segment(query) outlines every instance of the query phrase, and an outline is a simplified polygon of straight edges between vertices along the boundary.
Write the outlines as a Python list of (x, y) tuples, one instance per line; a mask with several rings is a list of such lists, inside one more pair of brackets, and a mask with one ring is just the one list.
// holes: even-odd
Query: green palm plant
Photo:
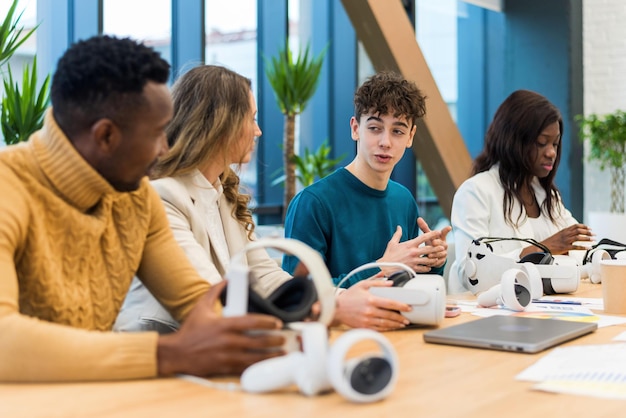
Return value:
[(283, 158), (285, 174), (285, 179), (283, 207), (283, 217), (290, 202), (295, 195), (296, 187), (296, 178), (295, 139), (295, 120), (297, 115), (303, 112), (316, 90), (318, 83), (326, 48), (316, 56), (311, 55), (309, 44), (302, 53), (296, 59), (288, 46), (280, 50), (277, 56), (265, 60), (265, 73), (272, 88), (279, 107), (285, 118), (283, 144)]
[(44, 115), (49, 103), (49, 89), (50, 75), (46, 77), (41, 89), (37, 90), (37, 63), (35, 57), (33, 61), (32, 70), (27, 64), (23, 70), (22, 88), (15, 82), (10, 67), (8, 71), (8, 80), (4, 80), (4, 86), (5, 96), (2, 100), (2, 107), (0, 115), (0, 124), (6, 144), (14, 144), (28, 139), (31, 134), (42, 127)]
[(0, 120), (0, 126), (6, 143), (11, 144), (27, 140), (31, 134), (42, 126), (44, 114), (49, 102), (49, 91), (50, 75), (46, 77), (40, 89), (38, 89), (36, 56), (33, 60), (32, 68), (27, 64), (23, 70), (21, 87), (14, 79), (10, 66), (8, 62), (18, 48), (33, 34), (37, 27), (27, 31), (18, 25), (23, 13), (16, 14), (17, 0), (14, 0), (3, 22), (0, 26), (0, 64), (2, 69), (4, 96), (1, 101)]
[(611, 175), (611, 212), (624, 213), (624, 187), (626, 175), (626, 112), (619, 110), (603, 115), (592, 114), (585, 116), (579, 114), (576, 118), (580, 126), (579, 132), (581, 140), (588, 140), (590, 148), (588, 159), (592, 161), (599, 161), (601, 171), (608, 167)]
[[(304, 187), (311, 185), (317, 180), (322, 178), (333, 172), (335, 166), (346, 156), (344, 155), (334, 159), (330, 158), (331, 147), (328, 144), (326, 139), (315, 151), (311, 151), (306, 147), (302, 156), (298, 155), (293, 155), (293, 160), (296, 166), (295, 175), (298, 182)], [(272, 186), (285, 182), (286, 175), (283, 173), (272, 182)]]
[(22, 35), (24, 28), (17, 26), (24, 11), (15, 16), (18, 0), (14, 0), (0, 28), (0, 69), (12, 57), (15, 52), (35, 31), (36, 27)]

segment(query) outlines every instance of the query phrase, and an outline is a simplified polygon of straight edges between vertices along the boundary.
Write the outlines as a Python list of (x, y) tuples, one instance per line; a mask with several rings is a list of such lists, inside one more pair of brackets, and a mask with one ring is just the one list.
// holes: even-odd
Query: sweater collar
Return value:
[(77, 151), (54, 120), (51, 107), (46, 113), (42, 129), (33, 135), (32, 141), (35, 157), (38, 161), (43, 172), (62, 197), (78, 209), (84, 212), (98, 203), (105, 194), (115, 194), (116, 192), (113, 188)]

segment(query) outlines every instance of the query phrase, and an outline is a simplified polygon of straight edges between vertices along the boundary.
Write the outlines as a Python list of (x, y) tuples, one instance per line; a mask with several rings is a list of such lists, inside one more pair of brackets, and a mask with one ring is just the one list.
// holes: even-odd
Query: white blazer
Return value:
[[(227, 266), (222, 265), (213, 248), (211, 235), (203, 214), (207, 213), (205, 206), (215, 204), (203, 190), (202, 185), (207, 182), (198, 170), (190, 175), (160, 179), (150, 182), (162, 199), (169, 222), (175, 238), (201, 276), (213, 284), (220, 282), (226, 273)], [(116, 330), (131, 331), (151, 329), (164, 330), (155, 328), (154, 322), (161, 323), (175, 330), (179, 325), (148, 291), (136, 277), (132, 284), (121, 311), (114, 326)], [(249, 266), (252, 276), (252, 285), (256, 292), (266, 297), (283, 283), (291, 278), (269, 255), (265, 249), (258, 249), (249, 252), (239, 260)], [(219, 211), (229, 252), (231, 258), (242, 250), (249, 241), (245, 228), (232, 216), (233, 205), (227, 201), (223, 193), (219, 201)]]
[[(512, 226), (505, 221), (503, 205), (504, 197), (504, 191), (499, 178), (499, 166), (495, 165), (490, 170), (479, 173), (468, 179), (459, 187), (454, 196), (451, 214), (451, 220), (455, 249), (455, 259), (451, 267), (448, 282), (448, 292), (453, 294), (466, 291), (463, 285), (464, 266), (467, 252), (472, 240), (482, 237), (525, 238), (532, 238), (538, 241), (542, 241), (563, 229), (578, 222), (559, 200), (555, 214), (555, 223), (551, 222), (543, 210), (538, 221), (542, 223), (542, 228), (538, 231), (533, 228), (527, 217), (524, 207), (517, 201), (513, 200), (512, 217), (514, 222), (517, 218), (518, 214), (522, 214), (517, 228)], [(495, 253), (517, 259), (523, 248), (529, 245), (521, 241), (499, 241), (491, 244)], [(540, 208), (546, 198), (546, 194), (536, 177), (531, 184)]]

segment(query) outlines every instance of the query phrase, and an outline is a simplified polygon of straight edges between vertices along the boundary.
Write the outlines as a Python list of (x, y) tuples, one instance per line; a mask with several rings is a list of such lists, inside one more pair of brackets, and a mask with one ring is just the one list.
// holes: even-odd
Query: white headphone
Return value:
[[(398, 267), (401, 271), (392, 273), (387, 279), (394, 281), (394, 287), (370, 287), (369, 292), (377, 296), (394, 300), (411, 305), (412, 309), (410, 312), (401, 312), (401, 314), (413, 324), (428, 325), (439, 325), (445, 317), (446, 293), (445, 283), (442, 276), (433, 274), (423, 274), (417, 275), (414, 270), (405, 264), (394, 262), (371, 262), (355, 268), (338, 283), (337, 288), (349, 278), (362, 271), (379, 267)], [(402, 280), (395, 281), (393, 276), (400, 273)]]
[(315, 287), (320, 305), (320, 315), (318, 321), (326, 325), (331, 323), (334, 316), (335, 306), (334, 289), (329, 271), (319, 253), (298, 240), (285, 238), (264, 238), (252, 242), (246, 245), (243, 250), (234, 255), (225, 276), (228, 281), (228, 288), (225, 305), (223, 309), (223, 316), (238, 316), (245, 315), (248, 311), (248, 298), (250, 275), (249, 267), (244, 262), (245, 256), (248, 252), (262, 248), (273, 248), (297, 257), (307, 268)]
[[(298, 387), (301, 393), (311, 396), (334, 389), (348, 400), (361, 403), (378, 401), (389, 395), (395, 386), (397, 379), (398, 361), (394, 348), (383, 335), (372, 330), (360, 329), (350, 330), (341, 335), (331, 347), (328, 346), (328, 329), (320, 322), (304, 322), (291, 325), (301, 331), (302, 351), (293, 352), (283, 356), (262, 361), (247, 368), (241, 376), (241, 388), (247, 392), (262, 393), (273, 391), (294, 384)], [(350, 359), (345, 359), (349, 352), (356, 344), (365, 341), (372, 341), (376, 343), (381, 352)]]

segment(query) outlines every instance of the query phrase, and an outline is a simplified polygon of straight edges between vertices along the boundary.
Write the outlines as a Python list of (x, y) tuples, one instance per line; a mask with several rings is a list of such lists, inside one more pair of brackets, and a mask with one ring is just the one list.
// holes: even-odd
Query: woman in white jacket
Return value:
[[(581, 249), (575, 242), (592, 240), (591, 230), (585, 225), (579, 223), (564, 206), (554, 180), (561, 156), (560, 150), (563, 130), (563, 122), (559, 110), (544, 96), (528, 90), (517, 90), (504, 100), (496, 112), (486, 134), (483, 150), (473, 162), (472, 176), (461, 185), (454, 196), (451, 216), (454, 238), (456, 258), (450, 269), (448, 288), (449, 293), (465, 292), (464, 267), (468, 249), (472, 241), (481, 237), (532, 238), (546, 246), (552, 254), (563, 254), (572, 249)], [(505, 240), (490, 243), (494, 252), (517, 260), (530, 253), (544, 250), (523, 241)]]
[[(172, 88), (174, 115), (166, 130), (170, 149), (154, 168), (152, 184), (161, 197), (175, 238), (201, 276), (214, 285), (223, 279), (232, 257), (254, 238), (255, 225), (248, 205), (251, 196), (239, 192), (240, 178), (231, 167), (249, 162), (258, 137), (262, 134), (256, 120), (257, 109), (249, 79), (221, 66), (203, 65), (190, 70), (179, 78)], [(116, 330), (130, 331), (152, 329), (164, 333), (179, 326), (165, 309), (157, 302), (139, 280), (135, 278), (115, 325)], [(255, 291), (265, 297), (291, 277), (270, 257), (264, 248), (246, 252), (244, 262), (250, 269)]]

